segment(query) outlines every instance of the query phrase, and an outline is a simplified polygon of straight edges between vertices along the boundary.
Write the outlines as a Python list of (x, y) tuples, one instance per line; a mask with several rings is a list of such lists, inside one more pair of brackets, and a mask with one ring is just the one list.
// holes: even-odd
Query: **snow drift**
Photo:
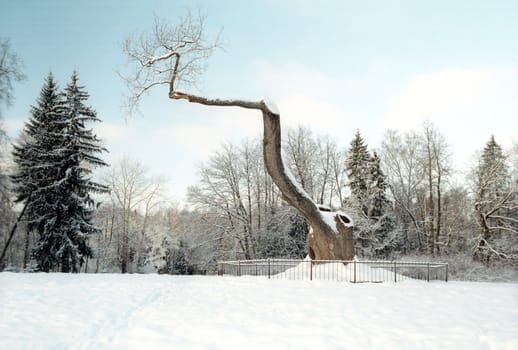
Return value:
[(297, 281), (223, 277), (179, 277), (164, 275), (60, 274), (26, 274), (0, 273), (0, 348), (13, 350), (24, 349), (254, 349), (508, 349), (518, 349), (518, 284), (454, 282), (425, 283), (409, 281), (404, 283), (356, 284), (321, 281)]

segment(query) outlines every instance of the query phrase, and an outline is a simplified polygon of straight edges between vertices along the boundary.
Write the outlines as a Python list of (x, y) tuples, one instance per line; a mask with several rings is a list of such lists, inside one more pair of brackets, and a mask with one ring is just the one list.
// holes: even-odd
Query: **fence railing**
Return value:
[(437, 280), (448, 282), (448, 263), (424, 262), (378, 261), (351, 261), (329, 260), (302, 260), (280, 259), (263, 259), (261, 260), (248, 260), (222, 261), (218, 263), (218, 274), (236, 276), (258, 276), (273, 279), (308, 280), (331, 280), (358, 283), (368, 282), (372, 283), (385, 282), (398, 282), (411, 279), (428, 281)]

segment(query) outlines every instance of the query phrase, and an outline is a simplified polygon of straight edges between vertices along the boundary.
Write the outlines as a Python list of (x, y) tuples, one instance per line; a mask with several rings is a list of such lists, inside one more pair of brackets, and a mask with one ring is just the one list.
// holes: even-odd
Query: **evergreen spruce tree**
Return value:
[(376, 240), (374, 250), (374, 255), (379, 256), (386, 256), (396, 249), (398, 244), (396, 239), (390, 235), (393, 228), (393, 221), (390, 212), (391, 202), (388, 198), (386, 193), (388, 186), (385, 175), (381, 168), (381, 162), (378, 154), (374, 152), (370, 162), (369, 185), (369, 212), (368, 216), (374, 227)]
[(90, 193), (107, 191), (107, 187), (93, 182), (89, 177), (92, 167), (107, 165), (95, 155), (104, 151), (92, 131), (85, 128), (85, 122), (98, 121), (95, 111), (83, 104), (90, 97), (77, 83), (77, 74), (73, 73), (71, 82), (62, 94), (58, 94), (56, 85), (50, 74), (43, 88), (37, 106), (33, 108), (31, 120), (25, 125), (26, 140), (14, 149), (14, 157), (19, 170), (13, 179), (17, 185), (18, 201), (27, 201), (27, 215), (28, 229), (37, 231), (39, 238), (33, 249), (33, 257), (37, 262), (39, 270), (46, 272), (56, 270), (64, 272), (78, 272), (85, 258), (91, 255), (91, 251), (87, 244), (87, 236), (98, 231), (91, 223), (93, 203)]
[(175, 252), (174, 262), (173, 264), (174, 274), (184, 275), (188, 274), (189, 270), (188, 268), (188, 264), (185, 253), (186, 248), (182, 240), (180, 240), (179, 245)]
[(347, 202), (348, 209), (355, 219), (354, 234), (356, 255), (364, 257), (372, 257), (376, 239), (369, 216), (369, 209), (370, 205), (369, 194), (370, 169), (371, 157), (366, 145), (358, 130), (350, 144), (346, 158), (345, 167), (348, 178), (348, 184), (351, 194)]
[(501, 147), (492, 135), (484, 149), (475, 172), (474, 190), (475, 194), (475, 210), (481, 230), (477, 246), (474, 252), (474, 258), (489, 264), (490, 256), (517, 261), (518, 257), (517, 232), (514, 226), (518, 218), (516, 214), (517, 200), (517, 189), (510, 180), (507, 159), (503, 152)]
[(86, 123), (93, 122), (100, 122), (94, 110), (83, 103), (89, 98), (88, 93), (84, 91), (84, 87), (78, 85), (78, 73), (74, 72), (69, 83), (64, 91), (65, 109), (64, 107), (65, 135), (64, 144), (60, 150), (61, 156), (57, 181), (53, 184), (53, 190), (61, 209), (56, 212), (55, 220), (47, 229), (47, 239), (39, 241), (34, 250), (35, 257), (45, 256), (51, 252), (53, 246), (60, 246), (55, 255), (62, 272), (78, 272), (85, 258), (91, 256), (91, 250), (87, 245), (87, 239), (91, 234), (99, 233), (99, 229), (92, 224), (92, 218), (94, 203), (90, 193), (104, 193), (108, 191), (107, 187), (91, 180), (92, 167), (108, 165), (96, 155), (105, 151), (91, 129), (87, 129)]
[(351, 191), (351, 197), (348, 204), (350, 210), (352, 210), (355, 217), (355, 230), (356, 250), (358, 255), (366, 257), (387, 256), (394, 248), (388, 234), (392, 229), (392, 223), (388, 211), (391, 206), (386, 194), (387, 186), (386, 178), (381, 168), (380, 159), (376, 152), (371, 156), (358, 130), (351, 143), (346, 160), (346, 169), (349, 180), (348, 184)]
[(481, 196), (487, 199), (491, 199), (498, 198), (508, 185), (508, 172), (507, 159), (503, 152), (502, 148), (496, 141), (492, 134), (483, 151), (477, 171), (477, 181), (479, 188), (483, 190)]
[(385, 214), (388, 206), (390, 205), (390, 201), (387, 197), (386, 192), (388, 185), (386, 181), (386, 177), (381, 168), (380, 159), (377, 153), (375, 151), (369, 163), (369, 189), (370, 205), (368, 215), (370, 217), (380, 218)]
[(348, 185), (351, 191), (352, 196), (354, 200), (359, 206), (365, 215), (368, 215), (368, 182), (370, 177), (369, 172), (369, 167), (371, 159), (367, 146), (361, 136), (359, 131), (357, 131), (350, 145), (345, 164), (346, 171), (349, 181)]
[(31, 109), (31, 117), (25, 125), (21, 143), (13, 146), (13, 159), (17, 167), (17, 172), (12, 176), (12, 180), (15, 185), (16, 202), (25, 202), (27, 207), (25, 216), (29, 231), (35, 230), (40, 236), (43, 234), (45, 222), (49, 221), (52, 211), (48, 209), (52, 202), (48, 189), (57, 176), (59, 157), (58, 150), (63, 143), (63, 132), (64, 128), (63, 113), (64, 105), (51, 72), (45, 81), (36, 104)]

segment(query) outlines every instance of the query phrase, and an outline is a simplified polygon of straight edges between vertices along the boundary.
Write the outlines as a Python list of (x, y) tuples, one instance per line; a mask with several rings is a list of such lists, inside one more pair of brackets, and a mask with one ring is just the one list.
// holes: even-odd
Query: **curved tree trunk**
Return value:
[[(203, 18), (192, 18), (189, 14), (176, 26), (170, 26), (157, 21), (152, 34), (143, 36), (150, 39), (129, 39), (125, 41), (124, 50), (132, 63), (136, 64), (135, 74), (124, 79), (133, 92), (130, 98), (130, 108), (135, 105), (143, 93), (156, 86), (168, 84), (170, 99), (182, 99), (195, 103), (212, 106), (232, 106), (262, 111), (264, 124), (263, 152), (267, 171), (287, 201), (303, 214), (311, 228), (309, 240), (309, 256), (315, 259), (336, 259), (349, 260), (354, 257), (354, 250), (351, 221), (345, 214), (333, 213), (327, 210), (324, 217), (315, 203), (297, 183), (285, 167), (281, 155), (281, 134), (279, 114), (275, 108), (265, 100), (257, 101), (250, 101), (230, 99), (211, 99), (175, 90), (176, 83), (193, 81), (204, 66), (200, 63), (208, 57), (219, 44), (217, 39), (213, 42), (204, 37)], [(180, 64), (181, 56), (185, 54), (188, 58)]]
[(249, 101), (230, 99), (210, 99), (205, 97), (197, 96), (177, 91), (171, 89), (168, 96), (172, 99), (184, 99), (190, 102), (213, 106), (231, 106), (258, 110), (262, 111), (264, 128), (263, 143), (263, 155), (267, 171), (287, 202), (299, 210), (306, 219), (310, 227), (308, 254), (312, 259), (321, 260), (352, 260), (354, 256), (354, 244), (352, 231), (353, 227), (351, 219), (344, 213), (332, 212), (326, 209), (321, 210), (302, 188), (298, 184), (284, 164), (281, 155), (281, 137), (280, 116), (274, 108), (264, 100), (258, 101)]

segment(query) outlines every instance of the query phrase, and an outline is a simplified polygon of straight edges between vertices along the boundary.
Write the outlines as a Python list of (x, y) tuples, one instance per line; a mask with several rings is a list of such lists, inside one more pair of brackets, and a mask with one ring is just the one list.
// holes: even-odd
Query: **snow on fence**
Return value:
[(368, 282), (372, 283), (387, 282), (398, 282), (411, 279), (428, 281), (437, 280), (448, 282), (448, 263), (422, 262), (376, 261), (351, 261), (329, 260), (302, 260), (280, 259), (263, 259), (261, 260), (248, 260), (222, 261), (218, 263), (218, 274), (236, 276), (259, 276), (271, 279), (312, 280), (332, 280), (356, 283)]

